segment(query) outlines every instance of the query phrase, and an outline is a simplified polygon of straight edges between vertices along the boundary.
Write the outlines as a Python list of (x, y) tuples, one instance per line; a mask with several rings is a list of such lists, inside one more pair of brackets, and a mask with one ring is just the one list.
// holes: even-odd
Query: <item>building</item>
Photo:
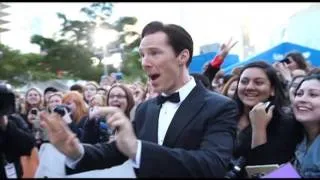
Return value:
[(314, 4), (296, 13), (289, 18), (286, 23), (285, 23), (274, 31), (270, 42), (271, 46), (275, 46), (283, 42), (289, 42), (297, 44), (315, 49), (320, 49), (320, 35), (318, 31), (320, 27), (320, 23), (319, 19), (320, 15), (320, 3), (314, 3)]
[(2, 3), (0, 3), (0, 43), (1, 41), (1, 36), (3, 32), (9, 31), (9, 29), (5, 28), (5, 26), (4, 25), (8, 23), (10, 22), (6, 20), (3, 18), (9, 15), (9, 13), (2, 11), (5, 9), (10, 7), (9, 5)]
[(214, 44), (209, 44), (200, 46), (200, 55), (203, 54), (213, 52), (218, 52), (220, 48), (220, 43), (212, 43)]

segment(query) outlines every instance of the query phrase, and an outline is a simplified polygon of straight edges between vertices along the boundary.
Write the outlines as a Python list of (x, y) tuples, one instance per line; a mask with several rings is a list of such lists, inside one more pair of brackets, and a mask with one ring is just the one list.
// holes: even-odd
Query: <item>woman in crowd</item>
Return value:
[(111, 106), (118, 107), (122, 110), (123, 110), (126, 116), (130, 118), (130, 112), (134, 105), (134, 99), (131, 90), (124, 85), (122, 84), (117, 83), (113, 85), (112, 85), (107, 95), (107, 106)]
[(47, 106), (48, 112), (51, 112), (49, 113), (53, 112), (54, 108), (57, 106), (62, 104), (63, 97), (63, 93), (61, 92), (56, 92), (48, 96), (48, 102)]
[(52, 87), (47, 87), (44, 91), (43, 98), (44, 96), (43, 103), (44, 101), (43, 105), (45, 109), (46, 108), (48, 111), (47, 107), (48, 109), (47, 105), (48, 107), (48, 97), (53, 93), (58, 92), (58, 91), (56, 88)]
[(306, 61), (302, 54), (298, 52), (289, 52), (282, 61), (277, 62), (273, 64), (274, 68), (277, 70), (279, 74), (282, 79), (282, 83), (285, 88), (287, 88), (294, 77), (299, 75), (303, 75), (307, 74), (310, 70), (309, 66)]
[[(293, 120), (293, 116), (286, 111), (288, 104), (280, 81), (273, 67), (264, 62), (261, 61), (248, 64), (241, 70), (238, 86), (236, 90), (235, 97), (240, 113), (238, 125), (237, 143), (233, 158), (238, 159), (241, 157), (245, 159), (245, 165), (283, 164), (293, 158), (295, 148), (300, 139), (299, 125)], [(244, 177), (246, 172), (242, 170), (239, 177)], [(268, 101), (269, 101), (271, 105), (268, 109), (266, 102)]]
[(76, 134), (78, 138), (81, 138), (83, 131), (83, 126), (85, 122), (85, 116), (89, 115), (88, 114), (88, 109), (86, 105), (82, 95), (79, 92), (75, 91), (70, 91), (65, 94), (61, 103), (67, 106), (68, 106), (71, 111), (70, 113), (71, 122), (68, 124), (71, 130)]
[(300, 52), (291, 52), (287, 54), (284, 59), (286, 59), (286, 61), (284, 61), (287, 65), (291, 72), (292, 71), (298, 69), (305, 70), (307, 73), (309, 70), (309, 68), (305, 58), (303, 56)]
[(140, 82), (136, 82), (130, 85), (127, 86), (130, 88), (130, 89), (132, 93), (134, 99), (135, 105), (137, 105), (144, 101), (146, 97), (146, 92), (144, 86)]
[(297, 147), (295, 154), (295, 158), (294, 165), (298, 171), (300, 175), (304, 178), (320, 178), (320, 74), (315, 74), (304, 78), (298, 86), (296, 91), (295, 96), (293, 103), (293, 109), (296, 120), (302, 124), (304, 128), (304, 136), (303, 140)]
[(91, 118), (90, 114), (96, 106), (97, 107), (105, 107), (107, 104), (106, 97), (102, 95), (98, 94), (97, 94), (92, 97), (90, 102), (89, 104), (90, 106), (89, 115), (84, 118), (86, 118), (85, 123), (83, 128), (83, 132), (82, 136), (80, 140), (82, 143), (86, 143), (93, 144), (100, 142), (108, 142), (111, 135), (112, 135), (112, 131), (107, 125), (105, 117), (93, 117)]
[(300, 76), (295, 76), (290, 83), (289, 88), (288, 86), (289, 90), (289, 98), (291, 103), (293, 103), (295, 95), (295, 93), (296, 89), (305, 76), (306, 75), (298, 75)]
[(237, 87), (238, 81), (238, 76), (234, 75), (226, 82), (226, 83), (223, 88), (222, 90), (222, 94), (230, 98), (233, 98)]
[(106, 97), (108, 91), (105, 89), (101, 87), (97, 89), (97, 94), (98, 94), (102, 95)]
[(23, 108), (21, 116), (25, 119), (27, 123), (28, 121), (28, 120), (27, 116), (28, 112), (32, 109), (42, 110), (43, 107), (42, 102), (42, 98), (41, 91), (34, 87), (27, 90), (27, 91), (25, 95), (24, 107)]
[[(130, 89), (124, 85), (122, 84), (117, 83), (112, 85), (108, 92), (107, 97), (107, 106), (112, 106), (120, 108), (126, 114), (129, 119), (130, 117), (130, 112), (132, 109), (134, 105), (134, 99)], [(99, 132), (99, 127), (101, 130), (101, 125), (97, 124), (98, 120), (102, 118), (104, 122), (106, 120), (102, 117), (106, 117), (106, 113), (104, 113), (104, 109), (103, 106), (97, 106), (91, 110), (89, 120), (86, 122), (84, 135), (82, 138), (82, 142), (93, 143), (91, 144), (96, 143), (101, 140), (101, 133), (97, 133)], [(109, 143), (114, 137), (113, 131), (109, 136)], [(106, 123), (104, 128), (108, 128)]]
[(145, 89), (143, 84), (139, 82), (136, 82), (132, 84), (128, 84), (127, 87), (131, 90), (134, 100), (134, 107), (131, 109), (130, 116), (132, 120), (135, 114), (136, 109), (138, 105), (146, 100), (147, 93), (146, 89)]
[(48, 141), (48, 138), (46, 132), (40, 125), (40, 121), (39, 116), (40, 112), (43, 108), (42, 103), (42, 98), (41, 91), (34, 87), (32, 88), (28, 89), (25, 95), (25, 100), (21, 115), (27, 124), (29, 129), (32, 133), (36, 140), (36, 144), (38, 148), (42, 145), (41, 144)]
[(84, 99), (87, 104), (89, 104), (90, 101), (92, 97), (96, 94), (99, 87), (99, 85), (94, 81), (90, 81), (86, 83), (84, 87)]

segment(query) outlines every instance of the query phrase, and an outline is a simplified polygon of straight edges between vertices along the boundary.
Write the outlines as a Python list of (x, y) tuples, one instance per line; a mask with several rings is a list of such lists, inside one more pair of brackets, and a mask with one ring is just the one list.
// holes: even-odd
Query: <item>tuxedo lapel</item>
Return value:
[(175, 114), (172, 120), (166, 133), (165, 138), (163, 144), (169, 147), (173, 147), (177, 139), (182, 131), (188, 124), (188, 123), (192, 121), (198, 113), (201, 108), (204, 104), (204, 93), (205, 91), (203, 87), (199, 85), (196, 85), (196, 86), (190, 93), (182, 103)]
[(145, 116), (145, 121), (143, 126), (140, 132), (140, 138), (144, 140), (156, 143), (158, 143), (158, 119), (160, 111), (161, 106), (156, 103), (156, 99), (154, 99), (154, 101), (149, 102)]

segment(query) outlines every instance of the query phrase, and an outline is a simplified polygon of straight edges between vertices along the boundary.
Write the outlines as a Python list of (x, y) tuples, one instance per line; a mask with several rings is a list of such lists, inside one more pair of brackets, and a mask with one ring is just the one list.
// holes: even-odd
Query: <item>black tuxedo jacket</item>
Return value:
[[(140, 168), (136, 169), (137, 177), (223, 177), (226, 173), (228, 164), (232, 156), (235, 144), (236, 132), (236, 121), (238, 117), (237, 105), (230, 99), (221, 95), (211, 92), (206, 89), (199, 83), (191, 92), (182, 103), (175, 114), (168, 129), (162, 146), (157, 144), (158, 126), (158, 118), (161, 106), (157, 104), (156, 99), (151, 99), (139, 105), (136, 111), (135, 118), (133, 126), (138, 139), (142, 141)], [(114, 142), (109, 144), (103, 143), (92, 145), (84, 145), (85, 153), (73, 172), (81, 172), (96, 169), (102, 169), (122, 164), (128, 158), (118, 150)]]

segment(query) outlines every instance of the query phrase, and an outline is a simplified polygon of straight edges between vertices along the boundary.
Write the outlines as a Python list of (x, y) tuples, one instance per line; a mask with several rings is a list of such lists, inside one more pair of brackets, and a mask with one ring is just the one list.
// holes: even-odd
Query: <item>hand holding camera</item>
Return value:
[(54, 112), (60, 115), (64, 121), (68, 124), (70, 124), (72, 121), (71, 116), (70, 118), (71, 110), (68, 106), (64, 105), (59, 105), (55, 107), (53, 111)]
[(290, 81), (292, 80), (292, 77), (290, 69), (288, 67), (288, 63), (284, 63), (287, 61), (281, 61), (276, 63), (275, 63), (274, 67), (281, 75), (285, 80)]

